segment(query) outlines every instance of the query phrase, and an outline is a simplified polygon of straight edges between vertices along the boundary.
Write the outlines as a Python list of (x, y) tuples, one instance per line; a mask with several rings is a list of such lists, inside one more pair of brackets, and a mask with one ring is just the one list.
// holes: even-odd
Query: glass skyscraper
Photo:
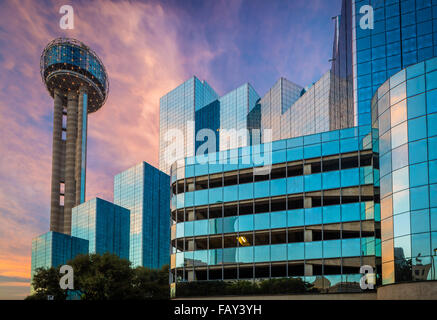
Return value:
[(88, 240), (89, 242), (89, 253), (103, 254), (108, 252), (118, 255), (120, 258), (129, 259), (130, 211), (127, 209), (114, 204), (108, 201), (98, 198), (94, 198), (83, 203), (73, 208), (72, 213), (72, 236)]
[[(337, 88), (344, 87), (338, 93), (344, 110), (350, 111), (353, 107), (355, 125), (371, 124), (371, 99), (376, 91), (388, 78), (406, 67), (433, 57), (437, 55), (437, 4), (435, 0), (343, 0), (342, 12), (338, 24), (336, 39), (334, 46), (334, 54), (333, 69), (339, 78)], [(366, 17), (364, 8), (369, 5), (373, 8), (374, 24), (369, 28), (362, 28), (361, 25)], [(346, 83), (342, 87), (341, 82)]]
[(132, 263), (133, 267), (139, 266), (143, 266), (151, 268), (160, 268), (164, 265), (169, 263), (170, 225), (170, 214), (169, 210), (170, 194), (169, 188), (170, 184), (169, 176), (145, 162), (143, 162), (127, 170), (116, 175), (114, 179), (114, 203), (130, 210), (130, 226), (129, 259)]
[(75, 258), (79, 254), (87, 254), (89, 242), (87, 240), (72, 236), (52, 231), (50, 231), (37, 237), (32, 240), (31, 279), (38, 268), (44, 268), (57, 267), (66, 263), (70, 260)]
[(218, 98), (218, 96), (206, 81), (200, 81), (197, 77), (193, 77), (188, 80), (167, 94), (160, 98), (160, 136), (159, 165), (159, 169), (168, 174), (172, 163), (171, 155), (166, 152), (168, 146), (171, 142), (166, 139), (166, 134), (175, 129), (181, 132), (183, 139), (182, 153), (181, 158), (194, 155), (195, 139), (195, 129), (194, 124), (196, 117), (195, 113)]

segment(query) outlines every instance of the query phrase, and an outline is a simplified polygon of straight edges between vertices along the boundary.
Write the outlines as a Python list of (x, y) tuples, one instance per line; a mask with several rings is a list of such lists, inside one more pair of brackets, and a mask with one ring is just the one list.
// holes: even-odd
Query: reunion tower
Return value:
[(53, 136), (51, 189), (50, 230), (71, 235), (71, 213), (73, 207), (85, 201), (86, 163), (87, 137), (87, 126), (88, 114), (96, 111), (103, 106), (107, 98), (109, 87), (107, 74), (103, 64), (94, 51), (76, 39), (58, 38), (48, 44), (41, 55), (40, 66), (41, 77), (49, 93), (54, 100)]

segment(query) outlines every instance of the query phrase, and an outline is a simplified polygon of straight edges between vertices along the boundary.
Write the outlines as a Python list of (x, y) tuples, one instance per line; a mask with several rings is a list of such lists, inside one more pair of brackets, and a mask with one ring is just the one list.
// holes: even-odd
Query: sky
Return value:
[[(39, 69), (40, 55), (47, 43), (59, 36), (76, 38), (91, 47), (103, 61), (109, 75), (110, 91), (105, 106), (88, 117), (87, 199), (98, 197), (113, 201), (113, 176), (142, 161), (158, 166), (159, 127), (159, 98), (193, 75), (208, 82), (220, 96), (249, 81), (261, 97), (282, 76), (302, 86), (315, 82), (329, 69), (334, 31), (333, 16), (340, 14), (341, 0), (175, 0), (151, 1), (102, 0), (98, 1), (0, 0), (0, 299), (22, 299), (30, 293), (31, 242), (33, 238), (49, 230), (49, 218), (53, 101), (42, 83)], [(74, 8), (74, 30), (61, 30), (59, 8), (66, 3)]]

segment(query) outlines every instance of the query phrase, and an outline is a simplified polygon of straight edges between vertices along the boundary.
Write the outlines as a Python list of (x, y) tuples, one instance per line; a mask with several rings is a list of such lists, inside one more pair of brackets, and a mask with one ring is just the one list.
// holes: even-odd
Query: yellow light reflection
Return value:
[(240, 236), (236, 238), (242, 247), (243, 246), (250, 246), (250, 244), (246, 237), (242, 236)]

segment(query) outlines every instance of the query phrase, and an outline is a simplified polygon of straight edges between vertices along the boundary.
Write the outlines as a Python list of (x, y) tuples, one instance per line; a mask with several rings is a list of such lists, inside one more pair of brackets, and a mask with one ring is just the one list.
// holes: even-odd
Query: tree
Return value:
[(50, 294), (56, 300), (65, 300), (67, 295), (65, 290), (61, 290), (59, 283), (61, 276), (59, 271), (59, 267), (55, 268), (51, 267), (52, 268), (38, 268), (35, 273), (31, 283), (34, 291), (34, 293), (26, 298), (28, 300), (47, 300), (47, 298)]
[[(168, 272), (168, 266), (163, 267), (161, 270), (156, 270), (148, 269), (143, 267), (131, 268), (131, 264), (128, 260), (119, 258), (117, 255), (106, 253), (102, 255), (96, 254), (78, 255), (72, 260), (66, 263), (72, 267), (74, 272), (74, 290), (79, 290), (82, 294), (80, 299), (87, 300), (113, 300), (136, 299), (168, 299), (169, 295)], [(59, 268), (38, 269), (32, 283), (35, 290), (34, 294), (28, 297), (28, 299), (47, 299), (47, 295), (52, 295), (57, 299), (66, 299), (66, 292), (60, 288), (59, 283), (60, 276)]]

